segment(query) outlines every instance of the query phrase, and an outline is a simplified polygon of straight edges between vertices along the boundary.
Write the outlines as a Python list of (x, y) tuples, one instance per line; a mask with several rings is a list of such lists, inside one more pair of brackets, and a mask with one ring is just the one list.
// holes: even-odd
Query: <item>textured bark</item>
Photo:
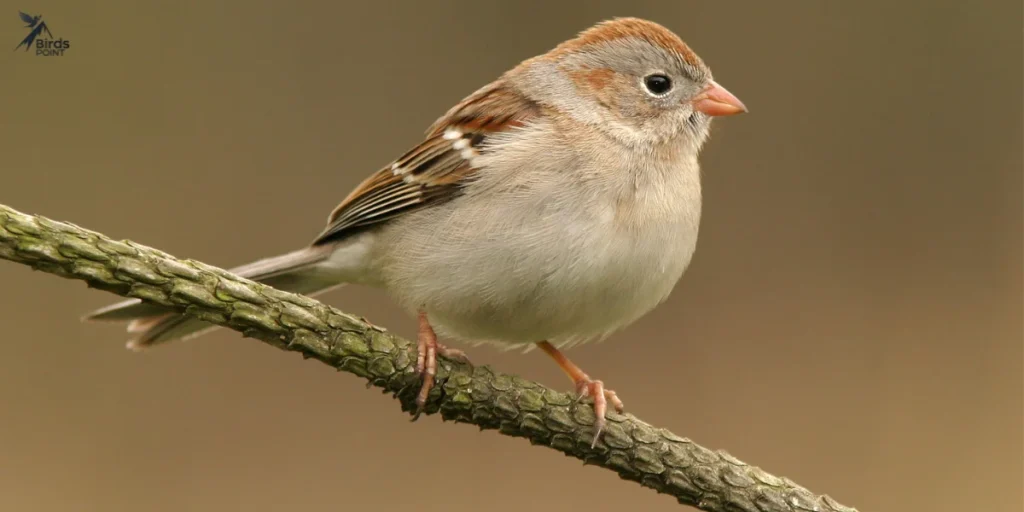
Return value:
[[(63, 277), (84, 280), (92, 287), (169, 306), (207, 321), (233, 329), (251, 337), (357, 375), (397, 397), (404, 411), (411, 412), (420, 381), (414, 372), (415, 345), (354, 316), (339, 311), (309, 298), (276, 290), (193, 260), (180, 260), (159, 251), (128, 241), (116, 241), (79, 227), (21, 213), (0, 204), (0, 257)], [(714, 451), (628, 415), (610, 413), (607, 428), (595, 448), (591, 448), (593, 413), (589, 404), (577, 404), (569, 394), (484, 366), (474, 367), (441, 359), (435, 388), (430, 397), (426, 413), (440, 413), (444, 419), (473, 424), (549, 447), (591, 464), (613, 470), (623, 478), (677, 498), (678, 502), (707, 511), (854, 511), (823, 495), (816, 495), (785, 478), (775, 477), (722, 451)], [(17, 291), (6, 289), (9, 298)]]

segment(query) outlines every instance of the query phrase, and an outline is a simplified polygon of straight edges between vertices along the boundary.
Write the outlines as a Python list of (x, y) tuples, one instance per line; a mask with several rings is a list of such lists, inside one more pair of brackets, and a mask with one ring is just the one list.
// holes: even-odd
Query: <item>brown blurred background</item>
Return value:
[[(7, 5), (0, 21), (0, 41), (12, 49), (26, 32), (16, 10), (43, 15), (52, 33), (73, 43), (61, 59), (0, 50), (0, 202), (225, 267), (288, 250), (310, 241), (333, 206), (361, 179), (415, 143), (426, 126), (456, 101), (505, 70), (604, 18), (631, 15), (654, 19), (683, 35), (752, 113), (718, 121), (704, 156), (706, 208), (697, 258), (669, 302), (608, 342), (572, 350), (575, 361), (618, 391), (633, 414), (868, 511), (1022, 510), (1022, 19), (1020, 2), (695, 2), (364, 2), (357, 6), (318, 2), (158, 2), (99, 6), (71, 0)], [(432, 417), (411, 425), (393, 400), (365, 388), (360, 380), (227, 332), (141, 354), (128, 353), (121, 325), (81, 325), (77, 317), (116, 298), (3, 261), (0, 274), (0, 511), (75, 511), (364, 510), (676, 510), (675, 502), (557, 453)], [(348, 286), (325, 299), (410, 337), (415, 324), (378, 291)], [(538, 353), (523, 355), (480, 347), (470, 352), (476, 361), (568, 388), (557, 367)]]

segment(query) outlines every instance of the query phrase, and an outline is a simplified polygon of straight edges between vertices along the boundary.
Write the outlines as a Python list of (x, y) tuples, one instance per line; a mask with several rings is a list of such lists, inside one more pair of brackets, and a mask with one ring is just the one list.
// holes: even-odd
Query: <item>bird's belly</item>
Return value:
[[(643, 229), (625, 229), (609, 226), (607, 217), (565, 219), (557, 215), (526, 217), (510, 212), (511, 217), (479, 216), (473, 229), (461, 229), (448, 223), (446, 232), (435, 231), (428, 237), (413, 236), (415, 247), (389, 263), (385, 287), (409, 309), (424, 309), (440, 334), (469, 342), (493, 342), (514, 346), (547, 340), (560, 346), (600, 338), (635, 321), (666, 298), (690, 261), (696, 242), (696, 224), (682, 219), (647, 223)], [(480, 223), (493, 223), (492, 229), (480, 229)]]

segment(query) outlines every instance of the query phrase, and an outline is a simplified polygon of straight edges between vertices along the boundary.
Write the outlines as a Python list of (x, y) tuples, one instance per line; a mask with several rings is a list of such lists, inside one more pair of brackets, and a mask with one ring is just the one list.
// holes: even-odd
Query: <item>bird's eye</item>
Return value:
[(644, 77), (644, 86), (652, 95), (659, 96), (667, 94), (672, 89), (672, 82), (670, 78), (663, 74), (654, 74)]

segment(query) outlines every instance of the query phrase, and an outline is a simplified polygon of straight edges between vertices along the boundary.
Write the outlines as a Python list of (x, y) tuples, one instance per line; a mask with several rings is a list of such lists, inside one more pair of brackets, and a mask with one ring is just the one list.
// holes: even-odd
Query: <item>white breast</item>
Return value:
[(586, 152), (559, 150), (544, 133), (520, 132), (500, 142), (501, 148), (478, 158), (484, 170), (463, 196), (437, 207), (411, 213), (382, 230), (375, 269), (385, 287), (408, 309), (425, 309), (436, 328), (445, 335), (472, 342), (494, 342), (515, 346), (547, 340), (560, 346), (603, 337), (635, 321), (665, 299), (689, 263), (696, 243), (700, 213), (699, 171), (694, 160), (681, 162), (654, 151), (640, 158), (622, 159), (595, 146)]

